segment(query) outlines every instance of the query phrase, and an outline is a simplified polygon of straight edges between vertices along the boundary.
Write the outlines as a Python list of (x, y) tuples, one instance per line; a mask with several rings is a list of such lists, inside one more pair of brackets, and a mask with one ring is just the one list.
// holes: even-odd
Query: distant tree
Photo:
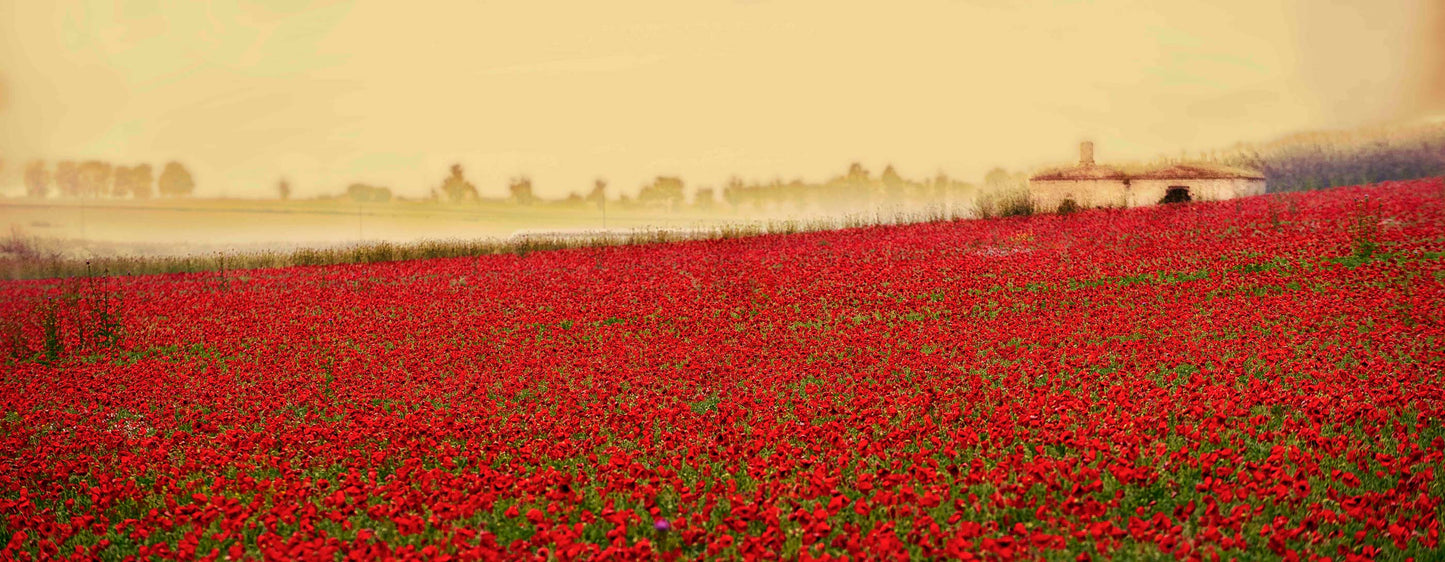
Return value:
[(450, 169), (451, 175), (445, 179), (441, 188), (441, 192), (448, 202), (475, 201), (480, 198), (476, 188), (464, 178), (462, 166), (458, 164), (453, 164)]
[(166, 164), (158, 180), (158, 192), (165, 197), (182, 197), (191, 195), (194, 191), (195, 183), (189, 171), (180, 163), (173, 161)]
[(660, 206), (670, 211), (675, 210), (682, 204), (685, 198), (683, 181), (679, 177), (658, 176), (652, 184), (643, 187), (639, 193), (637, 199), (640, 204), (651, 206)]
[(124, 166), (116, 166), (113, 171), (111, 181), (111, 187), (109, 194), (111, 197), (122, 198), (129, 196), (132, 190), (130, 184), (132, 178), (131, 173), (132, 168)]
[(62, 161), (57, 164), (54, 174), (54, 180), (60, 196), (72, 198), (81, 196), (79, 177), (79, 170), (77, 165), (72, 161)]
[(586, 200), (583, 195), (576, 191), (572, 191), (563, 199), (559, 203), (564, 206), (573, 207), (580, 207), (586, 204)]
[(601, 208), (605, 205), (607, 181), (603, 179), (599, 178), (594, 181), (594, 187), (584, 199), (589, 203), (594, 204)]
[(721, 194), (723, 201), (736, 210), (741, 206), (746, 198), (744, 181), (739, 177), (735, 176), (731, 176), (723, 188)]
[(32, 160), (26, 167), (24, 179), (27, 191), (27, 196), (35, 198), (46, 198), (49, 192), (49, 186), (51, 178), (49, 170), (47, 169), (44, 161), (40, 160)]
[(148, 163), (144, 163), (131, 168), (129, 186), (132, 197), (139, 199), (149, 199), (153, 193), (153, 186), (155, 182), (152, 166)]
[(1014, 178), (1008, 171), (1002, 168), (996, 167), (986, 173), (984, 180), (985, 185), (994, 189), (1004, 189), (1014, 187)]
[(851, 164), (845, 177), (846, 180), (852, 183), (867, 183), (869, 180), (869, 172), (863, 167), (861, 163), (855, 162)]
[(368, 202), (376, 202), (380, 203), (389, 202), (392, 197), (391, 189), (384, 187), (376, 187), (361, 183), (354, 183), (347, 188), (346, 196), (354, 201), (359, 203)]
[(95, 198), (107, 195), (110, 190), (112, 167), (109, 163), (95, 160), (91, 160), (81, 164), (78, 169), (78, 175), (79, 189), (82, 196)]
[(900, 186), (905, 183), (903, 179), (896, 171), (890, 163), (882, 173), (880, 180), (886, 186), (891, 188)]
[(697, 190), (694, 197), (694, 207), (700, 210), (711, 210), (716, 202), (715, 197), (715, 190), (710, 187), (705, 187)]
[(291, 187), (287, 180), (283, 178), (279, 181), (277, 186), (279, 198), (284, 201), (289, 199), (291, 195)]
[(508, 187), (511, 202), (520, 205), (532, 205), (536, 200), (531, 181), (527, 176), (522, 176), (511, 181)]

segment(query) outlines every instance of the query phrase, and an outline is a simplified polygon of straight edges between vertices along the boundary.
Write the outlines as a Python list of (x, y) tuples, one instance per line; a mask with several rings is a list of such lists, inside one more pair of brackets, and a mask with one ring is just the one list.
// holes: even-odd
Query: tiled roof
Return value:
[(1265, 179), (1263, 175), (1258, 172), (1216, 165), (1194, 164), (1179, 164), (1131, 175), (1131, 177), (1139, 179)]
[(1212, 164), (1197, 163), (1193, 164), (1178, 164), (1161, 167), (1125, 171), (1114, 167), (1094, 165), (1086, 165), (1046, 170), (1030, 177), (1031, 181), (1123, 180), (1136, 179), (1265, 179), (1263, 175), (1254, 171)]
[(1030, 181), (1069, 180), (1122, 180), (1130, 177), (1121, 170), (1107, 166), (1089, 165), (1049, 170), (1030, 177)]

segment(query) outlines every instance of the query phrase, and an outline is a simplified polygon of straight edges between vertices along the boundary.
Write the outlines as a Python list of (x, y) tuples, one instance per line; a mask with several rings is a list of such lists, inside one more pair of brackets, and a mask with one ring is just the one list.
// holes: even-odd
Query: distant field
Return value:
[(1220, 202), (700, 241), (367, 264), (0, 282), (0, 558), (181, 559), (650, 559), (1439, 560), (1445, 472), (1445, 180), (1435, 178)]
[(529, 207), (494, 204), (447, 206), (421, 202), (373, 203), (360, 204), (329, 201), (210, 200), (201, 199), (105, 200), (100, 201), (0, 199), (0, 234), (16, 233), (52, 241), (71, 255), (180, 255), (209, 252), (320, 247), (378, 241), (405, 242), (427, 239), (505, 237), (519, 231), (599, 229), (684, 228), (734, 222), (742, 218), (725, 213), (707, 214), (690, 211), (665, 213), (636, 210), (608, 209), (605, 219), (599, 209), (550, 206)]

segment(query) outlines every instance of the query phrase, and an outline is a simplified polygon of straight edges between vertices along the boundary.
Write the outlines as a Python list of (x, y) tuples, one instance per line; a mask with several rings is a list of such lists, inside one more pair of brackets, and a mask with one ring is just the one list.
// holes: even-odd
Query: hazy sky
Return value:
[(721, 183), (729, 176), (823, 179), (858, 159), (875, 172), (890, 161), (907, 177), (947, 174), (975, 180), (994, 164), (1016, 169), (1073, 159), (1078, 140), (1093, 139), (1103, 161), (1213, 148), (1302, 130), (1376, 123), (1416, 112), (1423, 69), (1442, 60), (1426, 40), (1442, 0), (1005, 1), (999, 0), (867, 2), (712, 1), (604, 2), (380, 1), (376, 2), (139, 0), (83, 2), (0, 0), (0, 150), (12, 162), (19, 158), (101, 158), (120, 163), (182, 160), (195, 171), (200, 195), (270, 196), (279, 177), (289, 178), (300, 196), (339, 191), (354, 180), (389, 186), (402, 195), (419, 195), (440, 182), (451, 162), (460, 162), (484, 194), (502, 195), (508, 177), (527, 173), (544, 196), (586, 189), (598, 175), (627, 193), (655, 174), (678, 174), (692, 185)]

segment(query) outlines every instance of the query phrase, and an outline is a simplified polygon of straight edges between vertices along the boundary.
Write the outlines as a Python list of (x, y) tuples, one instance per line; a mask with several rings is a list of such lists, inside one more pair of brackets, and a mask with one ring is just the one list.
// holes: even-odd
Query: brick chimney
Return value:
[(1080, 159), (1079, 164), (1082, 166), (1091, 166), (1095, 164), (1094, 159), (1094, 144), (1090, 141), (1085, 141), (1080, 143)]

